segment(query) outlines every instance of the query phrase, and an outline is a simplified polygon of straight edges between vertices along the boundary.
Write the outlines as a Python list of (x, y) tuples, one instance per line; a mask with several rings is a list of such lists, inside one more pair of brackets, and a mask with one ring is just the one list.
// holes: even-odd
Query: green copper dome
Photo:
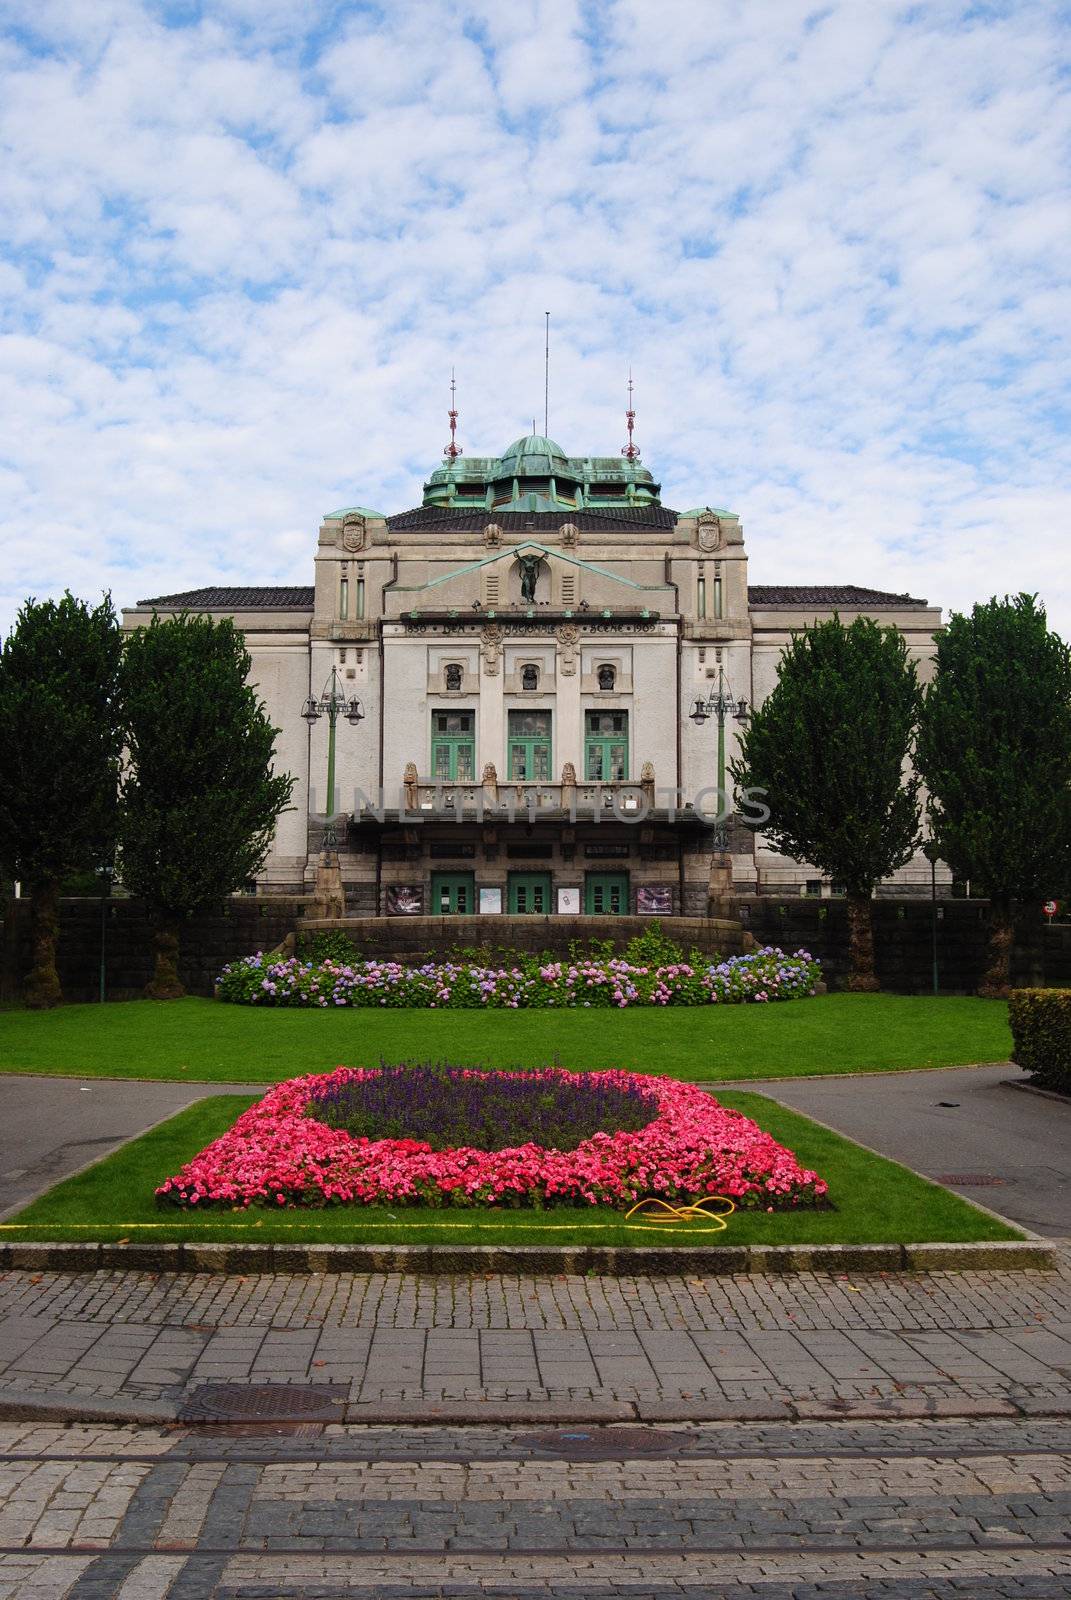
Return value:
[(504, 462), (536, 456), (542, 456), (548, 458), (556, 458), (564, 464), (567, 460), (565, 453), (557, 443), (544, 436), (533, 434), (518, 439), (509, 446), (500, 459)]
[(499, 457), (482, 457), (460, 454), (433, 472), (424, 487), (424, 506), (436, 505), (453, 510), (469, 507), (488, 511), (563, 511), (619, 505), (659, 504), (659, 486), (641, 462), (614, 457), (569, 457), (556, 441), (535, 433), (516, 439)]

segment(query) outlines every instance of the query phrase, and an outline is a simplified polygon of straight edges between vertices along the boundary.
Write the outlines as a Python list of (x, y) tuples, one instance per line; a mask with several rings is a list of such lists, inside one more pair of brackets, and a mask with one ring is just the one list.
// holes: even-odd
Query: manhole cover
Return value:
[(348, 1385), (224, 1384), (206, 1384), (198, 1387), (186, 1397), (179, 1415), (179, 1421), (202, 1422), (223, 1422), (302, 1421), (334, 1422), (341, 1421), (348, 1394)]
[(613, 1460), (626, 1458), (661, 1457), (678, 1453), (689, 1441), (683, 1435), (647, 1427), (609, 1426), (602, 1427), (562, 1429), (523, 1437), (518, 1442), (539, 1453), (572, 1460)]
[(1003, 1177), (989, 1174), (969, 1173), (938, 1175), (935, 1181), (946, 1185), (968, 1187), (978, 1187), (1001, 1186), (1006, 1184), (1010, 1181)]

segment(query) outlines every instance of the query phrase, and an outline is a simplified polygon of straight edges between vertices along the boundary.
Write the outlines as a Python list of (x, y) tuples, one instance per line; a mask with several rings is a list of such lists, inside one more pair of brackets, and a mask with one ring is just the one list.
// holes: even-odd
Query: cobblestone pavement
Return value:
[(545, 1430), (319, 1426), (213, 1429), (0, 1425), (0, 1596), (16, 1600), (303, 1600), (486, 1596), (646, 1600), (676, 1596), (811, 1600), (867, 1596), (922, 1600), (1071, 1596), (1071, 1420), (709, 1426)]
[(796, 1417), (872, 1407), (893, 1414), (1071, 1414), (1071, 1262), (1063, 1252), (1060, 1271), (832, 1276), (671, 1278), (469, 1278), (325, 1274), (260, 1276), (8, 1273), (0, 1275), (0, 1404), (12, 1392), (134, 1402), (180, 1410), (207, 1384), (329, 1386), (341, 1420), (374, 1420), (383, 1412), (424, 1417), (430, 1405), (454, 1420), (478, 1420), (481, 1409), (551, 1408), (612, 1418)]
[(0, 1423), (0, 1600), (372, 1600), (475, 1596), (653, 1600), (667, 1596), (943, 1600), (1071, 1597), (1071, 1269), (1056, 1272), (645, 1279), (30, 1274), (0, 1274), (0, 1400), (159, 1406), (165, 1416), (206, 1415), (238, 1416), (250, 1396), (297, 1417), (307, 1400), (338, 1420), (121, 1426)]

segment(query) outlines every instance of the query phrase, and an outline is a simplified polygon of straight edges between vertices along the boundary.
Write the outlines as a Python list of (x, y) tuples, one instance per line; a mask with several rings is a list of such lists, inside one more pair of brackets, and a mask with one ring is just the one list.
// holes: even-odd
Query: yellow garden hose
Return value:
[[(669, 1224), (692, 1223), (699, 1219), (705, 1219), (712, 1225), (708, 1227), (690, 1227), (689, 1232), (714, 1233), (726, 1230), (728, 1217), (735, 1211), (735, 1203), (726, 1196), (715, 1195), (702, 1198), (693, 1204), (673, 1205), (659, 1198), (653, 1197), (641, 1201), (626, 1213), (624, 1220), (628, 1224), (634, 1216), (641, 1215), (645, 1220), (632, 1223), (633, 1227), (651, 1229)], [(720, 1212), (707, 1209), (712, 1205), (718, 1205), (728, 1208)]]

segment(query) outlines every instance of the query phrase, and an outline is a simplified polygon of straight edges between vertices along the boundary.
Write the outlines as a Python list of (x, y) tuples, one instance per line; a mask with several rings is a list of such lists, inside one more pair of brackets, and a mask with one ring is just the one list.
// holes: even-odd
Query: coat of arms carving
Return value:
[(356, 552), (364, 548), (367, 538), (367, 529), (365, 517), (358, 515), (346, 516), (343, 526), (342, 537), (343, 548), (350, 552)]
[(713, 551), (719, 547), (721, 540), (721, 532), (719, 519), (715, 513), (708, 511), (703, 511), (697, 518), (697, 546), (705, 552)]

